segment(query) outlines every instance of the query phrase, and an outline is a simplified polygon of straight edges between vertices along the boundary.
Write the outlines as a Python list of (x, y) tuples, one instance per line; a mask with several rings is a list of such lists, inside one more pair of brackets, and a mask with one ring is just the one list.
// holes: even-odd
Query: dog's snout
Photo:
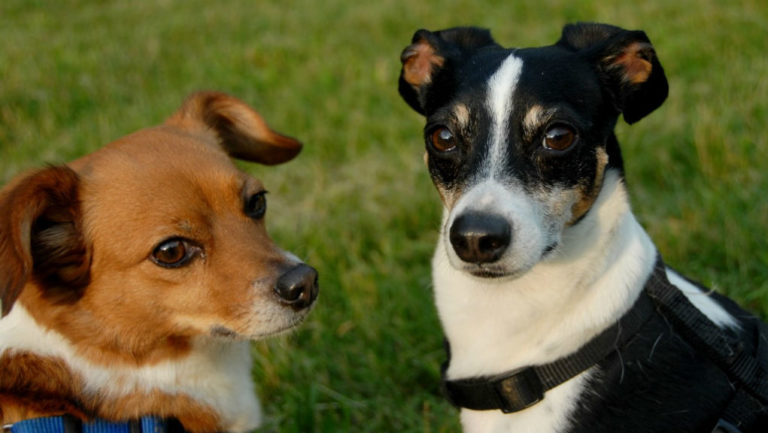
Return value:
[(511, 227), (507, 220), (497, 215), (476, 213), (467, 213), (456, 218), (450, 228), (449, 238), (454, 250), (461, 260), (470, 263), (479, 264), (495, 262), (501, 257), (511, 243)]
[(303, 309), (311, 305), (317, 297), (319, 291), (318, 280), (318, 274), (315, 269), (305, 264), (299, 264), (281, 275), (276, 282), (274, 290), (282, 302), (289, 305), (295, 309)]

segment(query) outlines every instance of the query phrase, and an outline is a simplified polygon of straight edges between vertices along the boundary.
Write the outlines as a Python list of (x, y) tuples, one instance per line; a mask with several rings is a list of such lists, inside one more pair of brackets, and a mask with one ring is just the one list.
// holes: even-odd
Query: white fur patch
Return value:
[(448, 338), (456, 354), (448, 372), (450, 377), (463, 377), (499, 373), (517, 367), (548, 362), (573, 351), (621, 316), (629, 307), (640, 291), (654, 264), (656, 252), (652, 243), (629, 210), (624, 187), (616, 172), (609, 172), (603, 189), (592, 210), (579, 224), (564, 230), (562, 244), (556, 252), (517, 278), (491, 279), (476, 278), (451, 266), (448, 256), (449, 242), (444, 232), (433, 259), (433, 273), (437, 306)]
[(212, 408), (219, 414), (226, 430), (237, 432), (250, 431), (261, 423), (261, 408), (255, 393), (250, 371), (252, 365), (249, 341), (236, 342), (201, 338), (193, 342), (193, 349), (188, 356), (178, 360), (161, 362), (150, 366), (133, 367), (97, 365), (79, 356), (76, 347), (56, 331), (44, 329), (33, 319), (22, 305), (16, 303), (10, 313), (0, 321), (0, 354), (7, 351), (30, 352), (43, 356), (59, 358), (85, 381), (85, 392), (115, 397), (154, 390), (169, 394), (185, 395)]
[[(642, 288), (655, 263), (656, 249), (631, 212), (623, 183), (616, 172), (608, 171), (602, 190), (589, 214), (578, 224), (563, 230), (561, 246), (552, 254), (519, 277), (493, 280), (476, 278), (452, 266), (446, 253), (449, 241), (443, 233), (433, 260), (433, 275), (436, 303), (446, 336), (451, 343), (452, 357), (447, 376), (452, 379), (496, 374), (522, 367), (550, 362), (575, 351), (590, 339), (612, 324), (627, 311)], [(499, 431), (554, 432), (562, 428), (573, 408), (574, 402), (583, 389), (583, 380), (570, 381), (549, 391), (544, 401), (520, 413), (504, 415), (495, 411), (463, 411), (462, 418), (465, 431), (474, 433)]]
[(709, 318), (714, 323), (720, 327), (725, 327), (738, 328), (739, 326), (735, 318), (728, 313), (725, 309), (712, 299), (709, 292), (702, 291), (701, 289), (684, 278), (672, 270), (667, 267), (667, 277), (671, 283), (677, 287), (688, 299), (692, 304)]
[[(603, 187), (592, 208), (580, 222), (563, 230), (559, 248), (519, 277), (502, 279), (483, 279), (474, 277), (451, 264), (449, 240), (444, 230), (433, 258), (433, 277), (436, 303), (445, 334), (450, 342), (452, 357), (447, 373), (449, 379), (499, 374), (522, 367), (547, 363), (572, 353), (617, 320), (628, 310), (641, 291), (654, 266), (657, 253), (655, 246), (632, 214), (623, 182), (616, 170), (607, 170)], [(576, 401), (585, 390), (586, 381), (592, 373), (588, 371), (547, 392), (543, 401), (520, 412), (505, 415), (499, 411), (481, 411), (461, 410), (464, 433), (521, 432), (554, 433), (566, 429)], [(695, 305), (720, 326), (737, 326), (735, 320), (708, 295), (673, 272), (668, 270), (668, 277)], [(504, 208), (490, 191), (498, 187), (488, 183), (487, 189), (470, 190), (459, 202), (454, 212), (472, 208)], [(513, 199), (510, 210), (527, 215), (519, 221), (538, 217)], [(446, 220), (452, 214), (446, 209)]]
[(488, 84), (487, 105), (492, 118), (490, 150), (488, 159), (487, 176), (493, 177), (497, 175), (503, 166), (505, 154), (504, 150), (507, 140), (508, 123), (513, 108), (512, 103), (512, 98), (523, 67), (523, 61), (511, 53), (503, 62), (499, 68), (490, 78)]

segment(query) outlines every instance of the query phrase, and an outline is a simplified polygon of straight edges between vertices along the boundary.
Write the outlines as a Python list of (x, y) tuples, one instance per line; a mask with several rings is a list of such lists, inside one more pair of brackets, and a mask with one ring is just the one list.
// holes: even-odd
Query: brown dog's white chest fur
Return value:
[(164, 125), (136, 132), (66, 166), (50, 167), (16, 179), (0, 192), (4, 213), (0, 217), (0, 297), (3, 315), (0, 323), (0, 419), (5, 423), (36, 417), (70, 413), (84, 418), (97, 417), (118, 421), (149, 415), (178, 418), (188, 431), (246, 431), (258, 425), (261, 416), (250, 375), (249, 340), (280, 333), (297, 325), (306, 315), (317, 294), (316, 272), (272, 243), (264, 227), (265, 195), (263, 184), (236, 169), (228, 155), (272, 165), (292, 159), (300, 151), (301, 143), (270, 131), (253, 109), (233, 98), (216, 92), (194, 94)]
[(175, 417), (184, 420), (189, 430), (214, 431), (223, 426), (233, 431), (246, 430), (259, 423), (261, 415), (250, 377), (251, 362), (248, 342), (219, 342), (203, 339), (191, 342), (189, 349), (184, 356), (143, 365), (103, 364), (91, 361), (79, 354), (78, 348), (56, 331), (48, 330), (37, 324), (24, 307), (18, 305), (0, 323), (1, 349), (8, 349), (0, 359), (5, 377), (0, 382), (4, 385), (12, 377), (19, 392), (14, 397), (2, 399), (4, 422), (13, 422), (44, 415), (51, 411), (83, 415), (97, 412), (101, 418), (116, 420), (137, 418), (145, 414)]

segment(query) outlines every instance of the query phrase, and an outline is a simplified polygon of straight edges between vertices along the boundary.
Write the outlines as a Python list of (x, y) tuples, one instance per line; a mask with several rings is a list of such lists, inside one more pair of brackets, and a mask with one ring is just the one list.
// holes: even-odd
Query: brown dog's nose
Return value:
[(454, 221), (450, 229), (449, 238), (455, 252), (463, 261), (476, 264), (492, 263), (498, 260), (510, 245), (511, 239), (511, 228), (506, 219), (496, 215), (473, 213), (469, 213), (460, 216)]
[(299, 264), (286, 272), (278, 278), (274, 289), (282, 302), (289, 305), (297, 310), (303, 309), (311, 305), (317, 297), (319, 291), (318, 282), (318, 274), (315, 269), (305, 264)]

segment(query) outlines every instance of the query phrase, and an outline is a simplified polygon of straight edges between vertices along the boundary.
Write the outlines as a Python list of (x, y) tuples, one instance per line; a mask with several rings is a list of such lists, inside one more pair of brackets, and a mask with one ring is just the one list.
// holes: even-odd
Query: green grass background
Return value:
[(457, 413), (440, 396), (441, 333), (431, 299), (429, 260), (437, 232), (440, 206), (422, 163), (421, 119), (401, 101), (396, 91), (400, 54), (417, 28), (437, 29), (457, 25), (478, 25), (491, 28), (497, 40), (505, 46), (528, 46), (554, 43), (564, 23), (579, 20), (601, 21), (648, 32), (670, 79), (671, 94), (664, 106), (639, 124), (618, 126), (634, 208), (669, 263), (767, 317), (768, 311), (768, 174), (768, 5), (765, 1), (663, 0), (620, 2), (551, 0), (525, 1), (430, 1), (382, 0), (367, 3), (338, 0), (223, 1), (183, 0), (152, 1), (2, 0), (0, 7), (0, 184), (27, 168), (70, 160), (132, 131), (163, 121), (192, 90), (215, 89), (231, 93), (254, 105), (275, 129), (302, 139), (307, 147), (296, 161), (272, 169), (245, 163), (242, 167), (262, 179), (271, 191), (268, 227), (276, 241), (320, 269), (322, 290), (319, 304), (304, 327), (292, 335), (254, 344), (254, 376), (268, 416), (262, 432), (458, 432)]

